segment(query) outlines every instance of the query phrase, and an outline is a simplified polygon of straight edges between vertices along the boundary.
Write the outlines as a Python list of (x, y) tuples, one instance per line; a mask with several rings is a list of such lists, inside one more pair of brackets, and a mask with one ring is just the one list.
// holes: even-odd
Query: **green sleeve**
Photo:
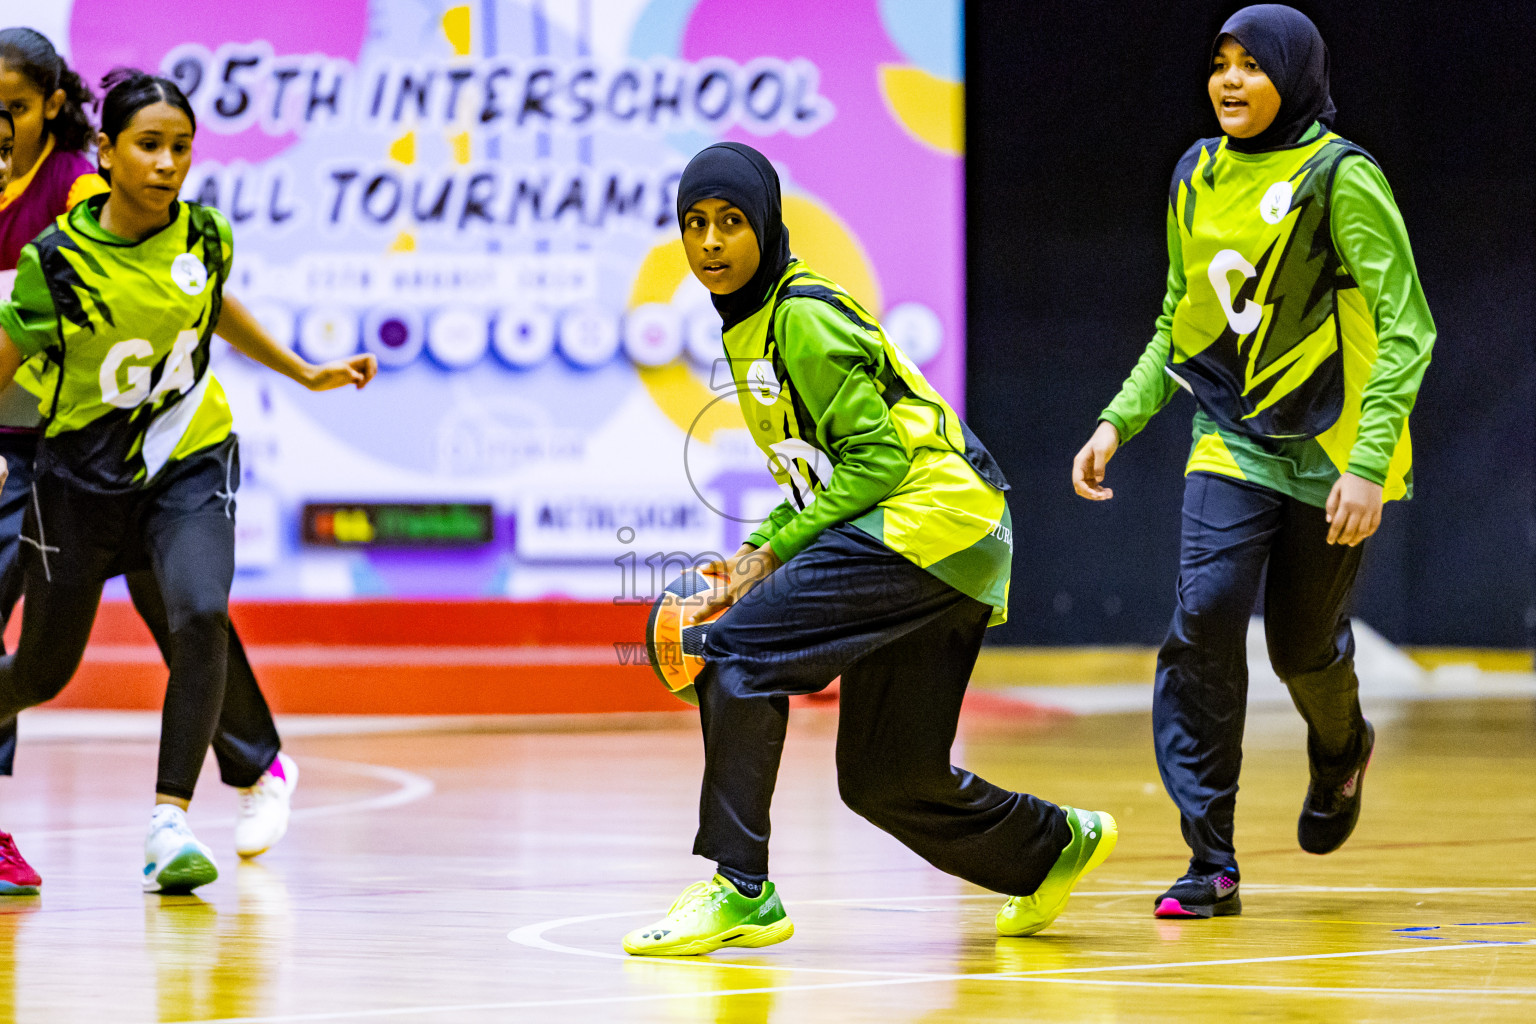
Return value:
[(223, 252), (223, 271), (220, 284), (226, 283), (232, 270), (233, 252), (233, 242), (232, 229), (226, 217), (218, 209), (211, 207), (204, 207), (213, 220), (220, 239)]
[(836, 469), (814, 501), (783, 524), (770, 541), (775, 554), (786, 562), (811, 544), (823, 530), (861, 515), (884, 499), (902, 482), (910, 468), (910, 459), (891, 418), (874, 376), (879, 356), (872, 339), (829, 304), (811, 297), (786, 300), (777, 315), (776, 332), (788, 377), (816, 428), (813, 444), (830, 457)]
[(1187, 292), (1178, 222), (1171, 206), (1167, 218), (1167, 245), (1169, 261), (1166, 292), (1161, 314), (1157, 319), (1154, 335), (1116, 397), (1098, 418), (1116, 427), (1122, 445), (1142, 430), (1150, 419), (1171, 400), (1179, 384), (1165, 372), (1172, 344), (1171, 334), (1174, 311)]
[(41, 267), (36, 247), (28, 243), (21, 251), (11, 298), (0, 305), (0, 327), (25, 357), (31, 357), (57, 343), (58, 321), (51, 293)]
[(771, 540), (795, 514), (795, 508), (786, 500), (778, 505), (751, 535), (747, 538), (746, 543), (756, 547), (760, 547)]
[(1376, 359), (1363, 392), (1360, 424), (1347, 471), (1379, 484), (1385, 484), (1390, 461), (1430, 360), (1436, 331), (1418, 276), (1406, 229), (1384, 176), (1375, 164), (1362, 157), (1346, 157), (1337, 170), (1330, 203), (1331, 233), (1336, 252), (1359, 288), (1373, 316), (1378, 342)]

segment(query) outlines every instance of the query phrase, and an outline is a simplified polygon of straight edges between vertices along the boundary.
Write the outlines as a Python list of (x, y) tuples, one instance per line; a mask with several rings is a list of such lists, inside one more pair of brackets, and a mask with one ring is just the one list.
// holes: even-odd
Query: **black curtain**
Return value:
[[(1110, 463), (1114, 501), (1091, 505), (1070, 491), (1070, 462), (1149, 339), (1165, 288), (1165, 199), (1173, 164), (1192, 141), (1218, 133), (1205, 94), (1205, 62), (1213, 34), (1239, 3), (1035, 3), (971, 0), (966, 9), (967, 86), (968, 418), (1014, 483), (1011, 501), (1016, 542), (1010, 623), (991, 632), (992, 643), (1157, 643), (1170, 617), (1176, 573), (1182, 468), (1188, 449), (1192, 401), (1182, 394)], [(1527, 55), (1536, 32), (1536, 5), (1475, 0), (1453, 3), (1355, 0), (1350, 3), (1300, 3), (1330, 45), (1338, 131), (1377, 156), (1403, 213), (1438, 330), (1437, 347), (1413, 417), (1416, 498), (1388, 506), (1382, 530), (1370, 543), (1356, 601), (1356, 612), (1399, 644), (1528, 647), (1536, 619), (1533, 591), (1533, 445), (1536, 427), (1533, 113)]]

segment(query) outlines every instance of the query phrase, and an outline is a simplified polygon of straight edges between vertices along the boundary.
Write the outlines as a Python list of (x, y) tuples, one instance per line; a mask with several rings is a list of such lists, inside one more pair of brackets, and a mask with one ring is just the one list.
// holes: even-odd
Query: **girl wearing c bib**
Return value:
[(1361, 713), (1348, 608), (1365, 541), (1380, 525), (1383, 502), (1410, 498), (1413, 484), (1408, 420), (1436, 337), (1401, 216), (1380, 168), (1367, 152), (1333, 132), (1327, 49), (1312, 22), (1288, 6), (1259, 4), (1232, 15), (1213, 44), (1209, 94), (1225, 135), (1195, 143), (1179, 162), (1169, 191), (1167, 293), (1152, 341), (1074, 462), (1073, 485), (1083, 497), (1105, 501), (1104, 464), (1182, 387), (1197, 401), (1186, 481), (1176, 611), (1158, 659), (1153, 716), (1157, 761), (1192, 853), (1189, 871), (1154, 903), (1157, 917), (1205, 917), (1240, 913), (1233, 830), (1247, 687), (1246, 634), (1262, 578), (1268, 655), (1307, 724), (1311, 780), (1297, 827), (1301, 848), (1320, 855), (1341, 847), (1356, 825), (1375, 731)]

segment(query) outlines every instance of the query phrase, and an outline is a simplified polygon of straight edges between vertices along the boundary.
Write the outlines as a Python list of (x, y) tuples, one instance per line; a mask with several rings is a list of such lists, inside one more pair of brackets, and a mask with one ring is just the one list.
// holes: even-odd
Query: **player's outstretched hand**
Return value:
[(1356, 546), (1375, 533), (1380, 526), (1383, 509), (1382, 486), (1351, 473), (1345, 473), (1337, 480), (1330, 493), (1326, 505), (1326, 517), (1330, 525), (1326, 543)]
[(757, 549), (745, 543), (734, 555), (727, 559), (714, 561), (702, 569), (703, 573), (725, 579), (727, 585), (696, 595), (702, 603), (688, 616), (688, 625), (694, 625), (708, 618), (718, 610), (730, 607), (782, 564), (769, 544)]
[(0, 457), (0, 488), (3, 488), (4, 484), (8, 478), (9, 471), (7, 462), (4, 457)]
[(377, 373), (377, 358), (371, 354), (360, 354), (319, 365), (312, 364), (302, 383), (311, 391), (325, 391), (351, 384), (360, 389), (370, 382)]
[(1103, 501), (1113, 497), (1112, 489), (1102, 486), (1107, 464), (1119, 447), (1120, 439), (1117, 428), (1107, 421), (1101, 421), (1090, 439), (1076, 455), (1072, 473), (1073, 486), (1077, 494), (1090, 500)]

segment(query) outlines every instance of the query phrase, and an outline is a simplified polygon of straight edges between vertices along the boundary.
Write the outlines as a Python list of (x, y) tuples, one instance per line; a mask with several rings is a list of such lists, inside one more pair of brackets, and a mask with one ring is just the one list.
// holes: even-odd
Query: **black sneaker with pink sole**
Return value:
[(1228, 868), (1212, 873), (1190, 870), (1155, 901), (1154, 916), (1161, 918), (1199, 919), (1240, 914), (1239, 878), (1236, 869)]

